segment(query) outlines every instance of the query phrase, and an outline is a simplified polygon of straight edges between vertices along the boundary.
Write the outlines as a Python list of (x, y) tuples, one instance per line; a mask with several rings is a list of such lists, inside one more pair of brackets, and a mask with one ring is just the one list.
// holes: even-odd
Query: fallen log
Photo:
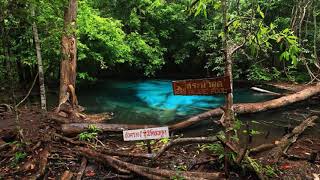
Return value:
[(141, 129), (145, 128), (158, 127), (155, 125), (147, 125), (121, 124), (112, 124), (94, 123), (71, 123), (69, 124), (62, 124), (61, 129), (61, 131), (65, 134), (75, 134), (80, 133), (84, 131), (88, 130), (90, 125), (94, 125), (97, 128), (103, 131), (120, 132), (124, 131), (122, 130), (135, 129)]
[[(233, 106), (235, 113), (240, 114), (253, 113), (265, 111), (278, 108), (281, 107), (294, 103), (305, 100), (315, 95), (320, 94), (320, 83), (316, 84), (318, 85), (311, 86), (293, 94), (292, 94), (275, 99), (263, 102), (253, 103), (246, 103), (236, 104)], [(192, 117), (187, 119), (183, 121), (169, 126), (170, 130), (182, 129), (197, 123), (210, 117), (219, 116), (223, 114), (223, 109), (221, 108), (218, 108), (211, 110)]]
[(272, 86), (276, 88), (284, 90), (293, 92), (297, 92), (302, 90), (306, 88), (307, 87), (314, 86), (310, 84), (299, 84), (287, 83), (281, 82), (283, 83), (270, 82), (272, 83), (266, 83), (266, 85)]
[(181, 172), (162, 169), (152, 168), (146, 167), (125, 162), (115, 158), (114, 157), (102, 154), (90, 149), (86, 148), (79, 147), (78, 150), (80, 154), (92, 159), (109, 165), (112, 167), (117, 169), (118, 167), (129, 170), (130, 171), (141, 176), (146, 177), (150, 179), (169, 179), (175, 177), (180, 177), (186, 179), (221, 179), (223, 178), (223, 174), (219, 172), (215, 173), (193, 172), (181, 171)]
[(275, 143), (276, 145), (269, 153), (269, 154), (272, 160), (273, 158), (273, 163), (277, 163), (283, 154), (286, 154), (287, 149), (293, 144), (304, 131), (307, 128), (315, 125), (314, 121), (319, 118), (317, 117), (319, 116), (311, 116), (305, 120), (299, 125), (292, 130), (292, 132), (286, 135), (279, 141)]

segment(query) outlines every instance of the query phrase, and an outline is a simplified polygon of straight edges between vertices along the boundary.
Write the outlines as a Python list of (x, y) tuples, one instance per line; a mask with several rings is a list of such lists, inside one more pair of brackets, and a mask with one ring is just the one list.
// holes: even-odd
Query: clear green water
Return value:
[[(157, 124), (162, 125), (197, 114), (216, 107), (222, 106), (225, 100), (223, 95), (209, 96), (174, 96), (172, 90), (171, 80), (140, 80), (134, 81), (112, 80), (108, 80), (89, 86), (86, 88), (81, 88), (78, 94), (81, 105), (87, 108), (87, 111), (96, 113), (101, 112), (114, 112), (115, 116), (113, 122), (121, 123), (142, 124)], [(244, 102), (255, 102), (264, 101), (273, 98), (272, 96), (258, 93), (249, 89), (240, 89), (236, 88), (234, 96), (235, 100), (235, 103)]]
[[(114, 112), (115, 116), (112, 120), (108, 120), (106, 123), (150, 124), (155, 124), (160, 125), (171, 124), (186, 118), (213, 108), (224, 105), (224, 95), (210, 96), (174, 96), (172, 91), (171, 80), (138, 80), (134, 81), (114, 80), (108, 80), (102, 81), (94, 85), (82, 86), (77, 92), (80, 105), (86, 107), (88, 113), (110, 112)], [(320, 111), (319, 101), (306, 101), (278, 109), (265, 112), (243, 115), (236, 117), (243, 122), (249, 124), (251, 129), (259, 131), (259, 135), (254, 136), (252, 145), (270, 142), (277, 140), (284, 135), (284, 127), (289, 126), (293, 127), (297, 125), (309, 115), (311, 109)], [(181, 133), (185, 136), (196, 136), (211, 135), (216, 133), (221, 129), (210, 119), (207, 121), (203, 121), (176, 133)], [(235, 87), (235, 92), (234, 97), (235, 103), (246, 102), (258, 102), (268, 100), (275, 97), (253, 91), (248, 88), (239, 88)], [(320, 137), (320, 122), (315, 127), (306, 129), (305, 133), (313, 136)], [(48, 97), (49, 104), (56, 105), (57, 95)], [(265, 88), (270, 90), (270, 87)]]

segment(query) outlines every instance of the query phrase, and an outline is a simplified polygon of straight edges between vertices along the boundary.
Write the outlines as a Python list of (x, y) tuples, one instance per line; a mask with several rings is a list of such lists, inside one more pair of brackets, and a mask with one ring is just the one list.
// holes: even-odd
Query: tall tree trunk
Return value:
[(234, 121), (235, 117), (234, 118), (233, 101), (233, 87), (232, 66), (232, 55), (231, 48), (228, 43), (228, 24), (227, 26), (228, 21), (227, 16), (228, 4), (228, 0), (222, 0), (223, 20), (224, 33), (223, 40), (223, 46), (225, 65), (225, 76), (229, 76), (231, 90), (230, 92), (226, 94), (226, 107), (223, 122), (226, 129), (226, 135), (227, 141), (229, 141), (231, 129), (233, 128)]
[(320, 66), (317, 53), (317, 35), (318, 31), (317, 24), (317, 8), (316, 10), (317, 4), (315, 0), (313, 6), (313, 13), (314, 29), (314, 35), (313, 44), (314, 52), (315, 64), (318, 69), (320, 69)]
[[(44, 77), (42, 61), (41, 50), (40, 43), (37, 26), (35, 20), (32, 25), (32, 27), (34, 38), (36, 51), (38, 67), (39, 77), (40, 92), (41, 104), (41, 108), (45, 113), (46, 109), (46, 94), (45, 90)], [(35, 17), (35, 11), (33, 7), (31, 14), (32, 12), (32, 17)]]
[(62, 57), (60, 71), (60, 84), (59, 101), (59, 105), (57, 110), (60, 111), (60, 106), (68, 102), (69, 100), (68, 106), (69, 104), (74, 112), (78, 107), (78, 103), (75, 91), (76, 78), (77, 56), (76, 32), (76, 27), (77, 5), (77, 0), (69, 0), (69, 4), (67, 9), (65, 10), (64, 21), (64, 30), (61, 41), (62, 49)]
[[(228, 40), (228, 20), (227, 16), (228, 8), (228, 0), (221, 0), (222, 7), (223, 23), (223, 29), (224, 33), (222, 41), (223, 45), (224, 58), (225, 62), (225, 76), (230, 76), (229, 81), (231, 89), (226, 95), (226, 100), (224, 112), (224, 117), (222, 118), (223, 124), (225, 128), (225, 133), (226, 141), (227, 143), (231, 143), (232, 137), (234, 134), (233, 128), (234, 126), (234, 122), (235, 116), (234, 118), (233, 103), (233, 87), (232, 66), (232, 56), (231, 47), (229, 47)], [(225, 147), (225, 152), (224, 161), (225, 159), (224, 167), (225, 173), (228, 178), (229, 175), (228, 165), (230, 160), (228, 156), (229, 152), (231, 151), (227, 148), (229, 147)]]

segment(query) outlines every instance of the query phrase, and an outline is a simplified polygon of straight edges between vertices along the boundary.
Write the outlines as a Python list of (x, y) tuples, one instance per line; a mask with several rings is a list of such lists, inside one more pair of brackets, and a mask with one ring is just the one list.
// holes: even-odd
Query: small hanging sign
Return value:
[(130, 141), (143, 140), (158, 139), (165, 138), (169, 138), (169, 131), (168, 127), (159, 127), (155, 128), (138, 129), (130, 130), (125, 130), (123, 131), (123, 135), (124, 141)]
[(172, 82), (174, 95), (205, 95), (220, 94), (227, 93), (231, 92), (230, 82), (230, 78), (231, 77), (227, 76), (225, 77), (211, 78), (199, 79), (181, 80)]

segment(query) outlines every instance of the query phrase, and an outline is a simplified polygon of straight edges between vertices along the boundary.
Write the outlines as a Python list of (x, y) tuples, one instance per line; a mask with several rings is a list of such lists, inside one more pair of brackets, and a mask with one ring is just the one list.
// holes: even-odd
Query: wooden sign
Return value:
[(230, 78), (228, 76), (226, 77), (213, 78), (199, 79), (184, 80), (174, 81), (172, 83), (173, 87), (174, 95), (208, 95), (226, 93), (231, 92), (230, 82)]
[(169, 136), (169, 131), (168, 127), (158, 127), (156, 128), (149, 128), (143, 129), (127, 130), (123, 131), (123, 135), (124, 141), (129, 141), (142, 140), (159, 139), (164, 138), (168, 138)]

